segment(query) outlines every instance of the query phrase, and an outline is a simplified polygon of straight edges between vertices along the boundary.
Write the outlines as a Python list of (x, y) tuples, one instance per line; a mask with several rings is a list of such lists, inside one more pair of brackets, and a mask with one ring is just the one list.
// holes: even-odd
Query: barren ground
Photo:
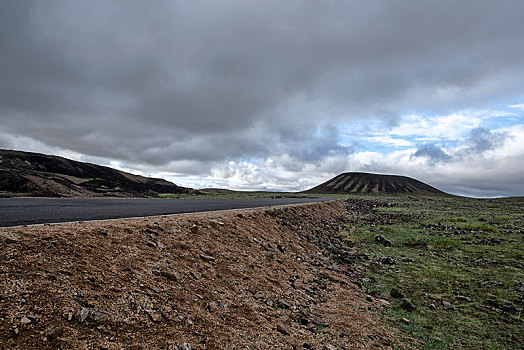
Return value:
[(0, 229), (0, 346), (6, 349), (86, 349), (212, 349), (357, 349), (403, 347), (413, 346), (413, 340), (383, 323), (377, 315), (388, 303), (365, 294), (359, 286), (358, 268), (347, 263), (356, 257), (348, 249), (353, 243), (338, 233), (345, 224), (369, 220), (371, 201), (339, 200), (326, 203), (306, 204), (284, 207), (101, 222)]

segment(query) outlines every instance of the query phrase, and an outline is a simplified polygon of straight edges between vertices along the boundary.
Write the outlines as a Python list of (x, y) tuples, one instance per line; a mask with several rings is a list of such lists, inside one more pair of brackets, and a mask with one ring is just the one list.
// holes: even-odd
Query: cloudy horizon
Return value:
[(132, 173), (165, 178), (179, 185), (196, 188), (219, 187), (240, 190), (300, 191), (317, 185), (343, 172), (360, 171), (410, 176), (450, 193), (479, 197), (524, 195), (524, 42), (524, 3), (520, 1), (325, 1), (167, 1), (93, 1), (61, 0), (29, 1), (21, 0), (0, 2), (0, 148), (39, 152), (115, 167)]

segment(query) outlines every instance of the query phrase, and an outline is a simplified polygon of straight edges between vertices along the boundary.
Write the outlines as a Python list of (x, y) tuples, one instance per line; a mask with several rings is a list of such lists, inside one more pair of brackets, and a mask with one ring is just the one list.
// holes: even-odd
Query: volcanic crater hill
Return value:
[(163, 179), (149, 178), (98, 165), (70, 160), (63, 157), (27, 152), (8, 150), (0, 150), (0, 196), (6, 197), (19, 196), (64, 197), (98, 197), (102, 196), (125, 197), (155, 197), (162, 193), (188, 193), (194, 190), (182, 187)]
[(414, 194), (429, 195), (445, 195), (445, 193), (427, 184), (409, 177), (393, 175), (386, 175), (369, 173), (353, 172), (347, 172), (339, 175), (331, 179), (324, 183), (306, 191), (304, 193), (319, 194), (346, 194), (351, 193), (355, 194), (362, 193)]

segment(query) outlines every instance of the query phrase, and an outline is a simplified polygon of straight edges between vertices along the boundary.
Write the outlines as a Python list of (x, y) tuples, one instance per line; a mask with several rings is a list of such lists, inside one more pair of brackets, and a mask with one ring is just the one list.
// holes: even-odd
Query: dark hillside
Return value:
[(415, 179), (403, 176), (374, 174), (370, 173), (349, 172), (343, 173), (320, 185), (306, 191), (306, 193), (323, 194), (337, 194), (360, 193), (388, 193), (392, 194), (397, 193), (428, 194), (442, 195), (446, 193)]
[(184, 188), (162, 179), (149, 178), (98, 165), (70, 160), (62, 157), (26, 152), (7, 150), (0, 150), (0, 194), (4, 196), (114, 196), (125, 197), (134, 196), (143, 197), (156, 196), (160, 193), (187, 193), (191, 189)]

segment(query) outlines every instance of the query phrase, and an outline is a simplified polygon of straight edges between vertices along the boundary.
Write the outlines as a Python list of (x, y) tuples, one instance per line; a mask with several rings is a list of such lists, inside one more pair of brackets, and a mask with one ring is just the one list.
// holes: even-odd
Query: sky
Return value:
[(89, 0), (0, 1), (0, 148), (39, 152), (115, 167), (133, 173), (164, 178), (192, 188), (217, 187), (244, 190), (298, 191), (310, 188), (343, 172), (360, 171), (410, 176), (451, 193), (479, 197), (524, 195), (524, 2), (499, 0), (391, 0), (259, 1)]

